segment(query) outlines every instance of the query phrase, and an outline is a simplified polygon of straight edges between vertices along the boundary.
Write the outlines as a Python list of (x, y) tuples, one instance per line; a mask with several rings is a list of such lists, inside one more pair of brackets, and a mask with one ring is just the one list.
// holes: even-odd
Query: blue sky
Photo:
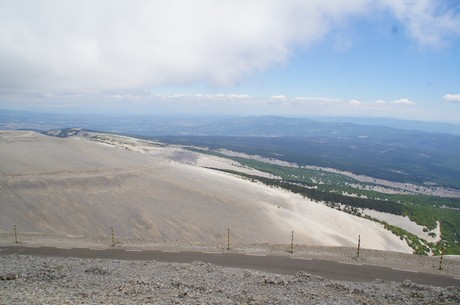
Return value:
[(460, 123), (460, 3), (455, 0), (424, 0), (416, 1), (394, 0), (350, 0), (345, 3), (329, 0), (212, 1), (208, 0), (136, 1), (6, 1), (0, 3), (0, 109), (64, 112), (170, 114), (265, 115), (310, 116), (346, 116), (383, 117)]

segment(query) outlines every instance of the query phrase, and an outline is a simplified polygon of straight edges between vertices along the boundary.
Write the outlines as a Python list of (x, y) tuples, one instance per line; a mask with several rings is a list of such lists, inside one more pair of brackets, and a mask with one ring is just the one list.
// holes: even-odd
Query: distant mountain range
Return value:
[(324, 117), (320, 118), (293, 118), (273, 116), (251, 117), (217, 117), (183, 116), (168, 117), (140, 115), (69, 114), (41, 113), (18, 111), (0, 110), (0, 129), (26, 129), (41, 130), (60, 129), (75, 126), (86, 129), (127, 134), (149, 136), (174, 136), (185, 135), (208, 136), (251, 136), (274, 137), (304, 136), (306, 134), (320, 134), (327, 130), (328, 132), (332, 130), (339, 132), (346, 130), (350, 132), (362, 132), (364, 126), (369, 126), (407, 130), (413, 130), (434, 133), (442, 133), (454, 135), (460, 135), (460, 125), (441, 123), (411, 121), (377, 118)]
[(374, 118), (340, 117), (325, 117), (323, 118), (318, 118), (319, 121), (329, 122), (344, 123), (350, 123), (362, 125), (380, 126), (408, 130), (414, 130), (428, 132), (444, 133), (451, 134), (460, 135), (460, 125), (451, 124), (447, 123), (433, 122), (415, 121), (392, 119), (384, 118)]
[[(204, 146), (216, 149), (222, 148), (279, 159), (303, 165), (315, 165), (340, 169), (370, 176), (394, 181), (420, 183), (433, 183), (442, 186), (460, 189), (460, 137), (455, 131), (459, 129), (456, 125), (377, 119), (335, 118), (325, 118), (321, 121), (304, 118), (290, 118), (273, 116), (255, 117), (222, 117), (218, 118), (196, 117), (166, 117), (90, 115), (66, 115), (19, 112), (0, 112), (0, 129), (31, 129), (38, 130), (65, 129), (52, 135), (64, 137), (70, 134), (81, 132), (77, 129), (67, 128), (73, 126), (85, 129), (116, 133), (139, 137), (158, 139), (167, 142), (187, 145)], [(400, 126), (399, 129), (380, 125)], [(442, 130), (450, 131), (441, 134)]]

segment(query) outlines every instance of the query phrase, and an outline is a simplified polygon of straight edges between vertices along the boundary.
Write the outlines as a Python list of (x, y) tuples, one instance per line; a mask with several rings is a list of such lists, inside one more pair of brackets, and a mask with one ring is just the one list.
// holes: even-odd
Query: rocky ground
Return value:
[[(140, 304), (144, 303), (159, 304), (460, 304), (460, 287), (449, 287), (445, 288), (421, 285), (406, 281), (401, 283), (378, 280), (369, 283), (329, 280), (303, 273), (293, 276), (272, 274), (258, 271), (226, 268), (200, 262), (189, 264), (93, 259), (61, 258), (45, 258), (29, 256), (13, 255), (0, 257), (0, 304)], [(339, 247), (311, 247), (296, 245), (293, 254), (287, 253), (288, 245), (250, 244), (233, 244), (231, 251), (241, 253), (265, 253), (346, 261), (360, 261), (367, 264), (382, 265), (455, 276), (459, 274), (460, 260), (447, 256), (444, 261), (444, 270), (438, 271), (438, 258), (362, 249), (360, 257), (356, 258), (356, 249)], [(37, 246), (86, 247), (96, 248), (110, 247), (111, 237), (73, 237), (58, 235), (22, 233), (19, 241), (20, 245)], [(225, 251), (224, 243), (214, 245), (201, 243), (167, 242), (127, 239), (116, 239), (116, 247), (131, 248), (166, 249), (206, 251), (211, 250)], [(0, 237), (0, 246), (15, 245), (12, 233), (2, 233)]]
[(460, 304), (460, 287), (452, 287), (442, 288), (415, 284), (409, 281), (399, 283), (377, 280), (367, 283), (332, 281), (302, 273), (292, 276), (284, 276), (255, 271), (219, 267), (199, 262), (187, 264), (91, 259), (63, 258), (46, 258), (26, 256), (0, 256), (0, 304), (141, 304), (145, 303), (156, 304)]

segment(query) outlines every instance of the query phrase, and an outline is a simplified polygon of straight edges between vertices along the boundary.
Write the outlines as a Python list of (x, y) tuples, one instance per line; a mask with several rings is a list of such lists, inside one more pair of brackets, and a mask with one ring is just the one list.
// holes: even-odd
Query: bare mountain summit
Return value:
[(296, 243), (311, 245), (338, 246), (354, 246), (360, 234), (363, 248), (367, 248), (411, 253), (412, 249), (406, 243), (376, 223), (335, 210), (293, 194), (203, 167), (207, 164), (233, 166), (221, 160), (156, 143), (112, 135), (75, 136), (67, 138), (59, 138), (26, 131), (0, 131), (0, 209), (0, 231), (11, 231), (14, 224), (22, 231), (92, 236), (109, 234), (112, 225), (120, 236), (149, 238), (159, 240), (177, 240), (222, 242), (226, 240), (227, 228), (231, 229), (233, 242), (289, 243), (292, 229), (295, 233)]

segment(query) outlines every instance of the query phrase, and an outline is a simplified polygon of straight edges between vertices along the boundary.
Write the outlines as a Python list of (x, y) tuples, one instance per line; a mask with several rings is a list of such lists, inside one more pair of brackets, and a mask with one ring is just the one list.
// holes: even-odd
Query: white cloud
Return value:
[(354, 99), (350, 100), (347, 103), (348, 105), (353, 106), (359, 106), (364, 104), (361, 101)]
[(302, 105), (302, 104), (306, 105), (311, 104), (324, 105), (328, 105), (342, 103), (342, 100), (338, 99), (321, 97), (293, 97), (292, 100), (293, 104)]
[(193, 104), (200, 103), (208, 104), (209, 102), (233, 104), (237, 104), (254, 101), (255, 99), (248, 95), (244, 94), (195, 94), (191, 95), (185, 94), (175, 94), (167, 95), (169, 94), (142, 93), (138, 93), (133, 95), (126, 95), (126, 100), (137, 99), (144, 101), (145, 103), (161, 101), (165, 102), (169, 102), (173, 101), (176, 102), (189, 103)]
[(270, 99), (276, 100), (280, 100), (282, 101), (286, 99), (286, 96), (282, 95), (275, 95), (270, 97), (272, 98)]
[(381, 4), (389, 9), (407, 28), (410, 35), (418, 41), (422, 45), (427, 45), (437, 47), (444, 45), (447, 37), (460, 34), (460, 16), (457, 9), (446, 10), (443, 6), (447, 6), (443, 1), (429, 0), (403, 1), (405, 0), (380, 0)]
[[(293, 45), (308, 45), (322, 37), (328, 30), (330, 21), (317, 11), (328, 11), (331, 3), (288, 1), (237, 1), (185, 0), (159, 1), (151, 0), (128, 1), (90, 0), (68, 1), (6, 1), (0, 3), (0, 60), (3, 64), (0, 80), (0, 87), (40, 88), (47, 87), (72, 90), (93, 89), (130, 88), (164, 85), (182, 85), (198, 81), (218, 85), (232, 85), (242, 80), (244, 76), (252, 72), (265, 69), (275, 63), (281, 63), (286, 61)], [(339, 16), (353, 10), (353, 5), (348, 9), (338, 11)]]
[(410, 105), (416, 105), (416, 102), (410, 100), (406, 98), (402, 98), (400, 99), (394, 100), (389, 103), (393, 104)]
[[(241, 0), (225, 1), (203, 0), (172, 0), (168, 1), (152, 0), (123, 1), (103, 0), (47, 0), (2, 0), (0, 4), (0, 90), (28, 90), (41, 89), (59, 91), (80, 91), (146, 88), (167, 85), (186, 85), (199, 82), (214, 86), (239, 84), (249, 74), (289, 60), (291, 54), (299, 47), (307, 47), (320, 40), (334, 29), (339, 28), (349, 19), (357, 15), (372, 15), (376, 10), (388, 9), (407, 26), (411, 35), (422, 44), (440, 44), (446, 36), (460, 32), (459, 17), (450, 12), (438, 13), (436, 0), (405, 1), (389, 0), (351, 0), (347, 1), (321, 0), (300, 1), (296, 0)], [(336, 43), (346, 49), (352, 45), (347, 36)]]
[(460, 94), (447, 94), (442, 97), (443, 101), (453, 103), (460, 103)]
[(294, 97), (293, 100), (296, 101), (303, 102), (307, 102), (311, 100), (312, 99), (314, 98), (304, 97)]
[(391, 105), (394, 107), (408, 105), (416, 105), (416, 103), (406, 98), (403, 98), (391, 101), (387, 103), (382, 99), (377, 100), (374, 102), (365, 102), (355, 99), (346, 100), (340, 99), (329, 98), (319, 97), (295, 97), (288, 99), (292, 105), (306, 105), (327, 106), (342, 107), (347, 106), (351, 106), (354, 108), (361, 108), (365, 109), (378, 108)]
[[(324, 97), (292, 97), (286, 96), (285, 100), (274, 100), (269, 96), (265, 97), (253, 96), (239, 93), (213, 94), (190, 94), (181, 92), (177, 94), (160, 94), (153, 91), (139, 90), (132, 90), (128, 91), (115, 91), (103, 93), (73, 93), (39, 94), (31, 92), (25, 93), (12, 93), (4, 94), (0, 92), (0, 109), (22, 110), (48, 112), (89, 113), (139, 114), (146, 115), (176, 115), (180, 114), (191, 115), (236, 115), (241, 116), (262, 115), (301, 116), (372, 116), (420, 119), (421, 107), (409, 107), (405, 104), (385, 102), (386, 103), (367, 102), (363, 100), (352, 99), (348, 100)], [(443, 114), (445, 118), (450, 117), (452, 121), (458, 122), (458, 117), (452, 112), (448, 114)]]

